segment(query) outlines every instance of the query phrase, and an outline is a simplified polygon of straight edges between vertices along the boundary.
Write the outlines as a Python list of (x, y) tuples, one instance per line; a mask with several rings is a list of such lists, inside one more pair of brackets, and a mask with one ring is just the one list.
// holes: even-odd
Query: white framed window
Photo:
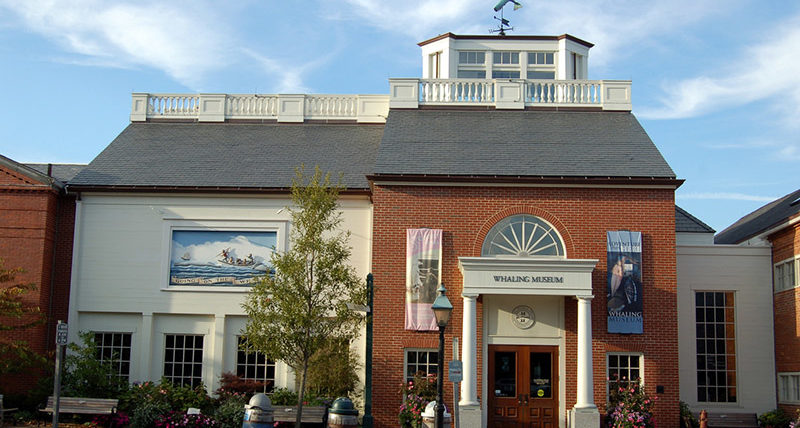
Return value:
[(406, 348), (404, 354), (405, 354), (404, 359), (405, 375), (406, 381), (411, 381), (418, 372), (426, 376), (430, 374), (436, 375), (438, 366), (438, 351), (434, 349), (424, 349)]
[(551, 52), (528, 52), (528, 65), (554, 65), (555, 59), (555, 53)]
[(800, 258), (791, 258), (777, 263), (774, 266), (774, 278), (775, 290), (776, 292), (790, 289), (798, 286), (798, 274), (797, 270), (800, 263)]
[(237, 346), (236, 375), (245, 380), (249, 380), (266, 383), (267, 392), (274, 388), (275, 380), (275, 361), (268, 359), (264, 354), (254, 350), (249, 352), (247, 349), (247, 338), (244, 336), (237, 336)]
[(202, 368), (204, 335), (165, 334), (164, 370), (162, 375), (176, 385), (196, 387), (202, 380)]
[(96, 356), (99, 361), (105, 362), (109, 362), (115, 370), (118, 376), (128, 380), (130, 375), (131, 355), (132, 333), (120, 332), (94, 332), (94, 338), (96, 350)]
[(795, 405), (800, 404), (800, 372), (785, 372), (781, 373), (778, 373), (778, 402), (784, 404), (791, 404)]
[(485, 52), (479, 51), (459, 51), (459, 64), (470, 65), (485, 65)]
[(463, 70), (459, 69), (458, 72), (457, 77), (460, 78), (481, 79), (485, 79), (486, 75), (486, 70)]
[(481, 79), (485, 79), (486, 77), (485, 61), (486, 53), (482, 51), (459, 51), (457, 77), (460, 78)]
[(717, 291), (707, 292), (695, 291), (696, 319), (697, 401), (713, 403), (736, 403), (737, 398), (736, 343), (734, 293), (729, 291)]
[(611, 388), (616, 387), (621, 383), (624, 384), (631, 382), (643, 384), (643, 379), (644, 369), (643, 365), (644, 359), (642, 353), (619, 353), (615, 352), (606, 354), (606, 361), (607, 393), (611, 393)]
[(493, 52), (493, 64), (498, 65), (508, 65), (519, 64), (519, 52)]

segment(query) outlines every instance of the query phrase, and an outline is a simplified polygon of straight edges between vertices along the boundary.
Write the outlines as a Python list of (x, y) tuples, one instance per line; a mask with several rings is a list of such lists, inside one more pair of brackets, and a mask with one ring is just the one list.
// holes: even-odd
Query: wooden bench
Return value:
[[(303, 406), (301, 424), (321, 424), (324, 426), (327, 422), (327, 407), (321, 406)], [(296, 420), (297, 410), (297, 406), (287, 406), (273, 405), (274, 414), (273, 415), (274, 422), (289, 422), (294, 423)]]
[[(755, 413), (732, 413), (710, 412), (707, 411), (707, 424), (709, 428), (758, 428), (759, 426), (757, 416)], [(695, 416), (699, 422), (699, 414), (695, 414)]]
[(4, 397), (1, 393), (0, 396), (0, 426), (1, 428), (4, 424), (5, 413), (11, 413), (19, 409), (17, 408), (6, 408), (4, 407), (4, 403), (3, 401)]
[[(65, 413), (70, 414), (85, 414), (96, 415), (117, 413), (118, 399), (104, 399), (92, 398), (70, 397), (60, 397), (59, 404), (59, 414)], [(54, 411), (54, 397), (49, 395), (46, 407), (39, 411), (52, 414)]]

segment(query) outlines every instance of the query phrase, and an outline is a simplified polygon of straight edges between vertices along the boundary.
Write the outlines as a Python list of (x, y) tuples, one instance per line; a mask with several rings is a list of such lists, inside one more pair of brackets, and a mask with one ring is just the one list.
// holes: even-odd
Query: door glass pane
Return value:
[(551, 354), (547, 353), (534, 352), (530, 354), (530, 396), (532, 399), (539, 398), (552, 398), (552, 377)]
[(516, 397), (516, 352), (496, 352), (494, 366), (495, 379), (494, 392), (496, 397)]

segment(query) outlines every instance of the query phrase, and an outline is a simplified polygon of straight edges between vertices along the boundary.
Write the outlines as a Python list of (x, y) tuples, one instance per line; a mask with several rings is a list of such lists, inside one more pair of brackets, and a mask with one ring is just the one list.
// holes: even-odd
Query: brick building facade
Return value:
[[(677, 378), (678, 356), (675, 286), (675, 210), (672, 190), (609, 188), (532, 187), (526, 188), (494, 187), (478, 183), (468, 187), (453, 187), (446, 184), (409, 186), (386, 183), (374, 186), (374, 241), (373, 262), (376, 288), (375, 311), (375, 378), (385, 380), (376, 387), (375, 416), (379, 426), (391, 426), (396, 419), (401, 396), (397, 392), (404, 379), (403, 348), (436, 348), (438, 339), (436, 332), (419, 332), (403, 330), (403, 301), (405, 297), (405, 273), (404, 258), (406, 229), (424, 227), (443, 229), (443, 266), (442, 277), (455, 308), (447, 330), (446, 361), (452, 353), (452, 337), (462, 337), (461, 273), (458, 268), (458, 256), (480, 257), (481, 245), (490, 227), (507, 216), (523, 213), (543, 218), (558, 228), (565, 241), (567, 255), (571, 258), (605, 260), (605, 232), (611, 229), (642, 230), (645, 247), (642, 263), (647, 266), (644, 334), (635, 336), (606, 333), (605, 303), (606, 271), (601, 262), (592, 274), (592, 286), (595, 296), (592, 303), (594, 382), (594, 401), (601, 407), (605, 402), (606, 352), (636, 352), (644, 355), (647, 392), (660, 398), (656, 412), (659, 422), (669, 426), (677, 425), (678, 389), (674, 387)], [(570, 409), (575, 403), (576, 382), (577, 314), (575, 299), (563, 297), (564, 314), (565, 372), (561, 374), (566, 397), (565, 409)], [(619, 200), (637, 208), (635, 212), (621, 216), (618, 207)], [(480, 297), (477, 306), (479, 331), (483, 331), (484, 307)], [(479, 368), (484, 358), (483, 336), (478, 335), (478, 354)], [(478, 378), (480, 396), (484, 397), (484, 373), (479, 369)], [(446, 402), (452, 402), (452, 389), (447, 387)], [(667, 385), (663, 392), (656, 393), (657, 385)]]
[[(16, 276), (15, 283), (30, 283), (36, 286), (35, 290), (27, 294), (26, 299), (32, 307), (37, 305), (46, 323), (33, 328), (5, 333), (6, 339), (27, 341), (32, 350), (41, 355), (52, 355), (56, 321), (67, 319), (75, 206), (75, 197), (64, 193), (64, 184), (80, 169), (80, 165), (63, 165), (21, 164), (5, 157), (0, 157), (0, 214), (3, 220), (0, 226), (0, 255), (5, 269), (20, 268), (24, 271)], [(33, 387), (38, 377), (37, 373), (28, 372), (7, 377), (0, 383), (0, 392), (17, 393), (26, 391)]]

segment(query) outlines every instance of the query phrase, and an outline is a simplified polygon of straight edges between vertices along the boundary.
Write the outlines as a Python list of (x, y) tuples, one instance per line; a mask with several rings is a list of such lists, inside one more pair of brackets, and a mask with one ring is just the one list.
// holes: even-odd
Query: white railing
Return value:
[(356, 96), (348, 95), (310, 95), (306, 97), (305, 110), (306, 117), (313, 119), (355, 119), (358, 113), (357, 108), (357, 100)]
[(240, 95), (226, 95), (225, 106), (225, 117), (228, 118), (276, 118), (278, 109), (278, 97), (275, 95), (264, 95), (252, 94)]
[(528, 80), (525, 84), (526, 89), (525, 96), (525, 104), (571, 104), (584, 106), (601, 105), (601, 100), (600, 81), (565, 81), (543, 80)]
[(631, 111), (631, 82), (614, 80), (537, 80), (515, 79), (390, 79), (390, 108), (415, 108), (421, 105), (460, 105), (493, 106), (498, 109), (521, 109), (527, 106), (579, 107), (591, 107), (606, 110)]
[(220, 122), (228, 120), (275, 120), (279, 122), (302, 122), (306, 120), (350, 120), (379, 123), (385, 122), (389, 107), (389, 97), (385, 95), (319, 95), (287, 94), (271, 95), (249, 94), (161, 94), (133, 93), (132, 99), (131, 121), (138, 122), (153, 119), (191, 119), (203, 122)]
[(147, 108), (148, 115), (165, 115), (183, 117), (196, 115), (198, 111), (198, 101), (199, 97), (197, 95), (175, 94), (159, 94), (148, 97)]
[(494, 99), (494, 86), (492, 81), (483, 79), (438, 79), (434, 80), (420, 80), (420, 101), (430, 103), (448, 103), (461, 102), (475, 104), (491, 103)]

